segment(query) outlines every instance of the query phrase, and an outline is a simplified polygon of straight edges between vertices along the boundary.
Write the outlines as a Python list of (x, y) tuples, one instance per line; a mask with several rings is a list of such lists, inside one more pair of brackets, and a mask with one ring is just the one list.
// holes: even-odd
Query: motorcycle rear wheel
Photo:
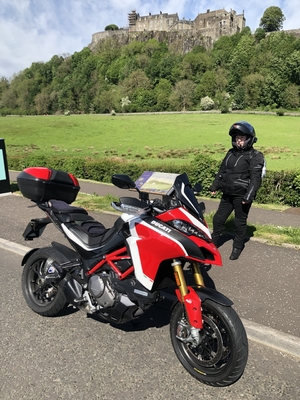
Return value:
[(170, 332), (172, 344), (175, 352), (179, 360), (188, 372), (198, 380), (208, 385), (217, 387), (228, 386), (237, 381), (242, 375), (246, 366), (248, 357), (248, 342), (246, 333), (243, 325), (237, 313), (230, 307), (223, 306), (210, 300), (207, 300), (202, 303), (203, 323), (203, 328), (200, 332), (200, 345), (194, 345), (190, 342), (184, 340), (189, 334), (190, 324), (189, 326), (182, 303), (177, 303), (172, 312), (170, 323)]
[(67, 304), (65, 296), (61, 288), (60, 288), (55, 284), (51, 284), (43, 282), (43, 278), (47, 273), (49, 265), (49, 261), (54, 260), (56, 255), (54, 249), (49, 247), (40, 249), (33, 253), (28, 259), (24, 267), (22, 275), (22, 287), (23, 295), (28, 306), (36, 313), (43, 316), (52, 317), (56, 316)]

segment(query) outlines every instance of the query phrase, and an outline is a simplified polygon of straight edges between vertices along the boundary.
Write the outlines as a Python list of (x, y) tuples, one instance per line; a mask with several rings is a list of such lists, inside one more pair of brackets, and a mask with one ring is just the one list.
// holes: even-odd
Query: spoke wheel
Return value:
[(198, 344), (192, 340), (188, 340), (191, 336), (191, 328), (186, 317), (184, 309), (181, 303), (176, 304), (171, 317), (170, 331), (173, 347), (178, 358), (187, 371), (200, 381), (209, 385), (216, 386), (227, 386), (237, 381), (242, 375), (246, 365), (248, 356), (248, 343), (245, 330), (240, 319), (234, 310), (230, 307), (226, 307), (208, 300), (202, 304), (203, 322), (203, 328), (199, 332), (200, 339)]
[(52, 261), (55, 260), (56, 252), (51, 248), (44, 248), (36, 251), (29, 257), (24, 267), (22, 275), (22, 289), (25, 300), (28, 306), (35, 312), (41, 315), (51, 317), (56, 315), (67, 305), (65, 296), (62, 290), (56, 285), (52, 283), (50, 284), (45, 281), (45, 276), (47, 275), (49, 267)]

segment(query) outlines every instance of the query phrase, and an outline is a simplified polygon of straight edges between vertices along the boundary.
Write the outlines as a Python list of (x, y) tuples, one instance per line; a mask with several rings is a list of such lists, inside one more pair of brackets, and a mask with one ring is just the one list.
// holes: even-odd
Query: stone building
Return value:
[(205, 13), (199, 13), (194, 20), (179, 19), (178, 14), (161, 13), (152, 15), (150, 12), (148, 16), (140, 16), (135, 10), (128, 14), (128, 27), (117, 30), (99, 32), (92, 35), (92, 43), (88, 46), (92, 49), (96, 47), (98, 43), (110, 37), (114, 38), (125, 44), (134, 39), (143, 40), (144, 36), (146, 39), (153, 38), (160, 40), (167, 40), (174, 43), (176, 37), (178, 41), (178, 45), (183, 53), (190, 51), (194, 45), (201, 44), (207, 47), (211, 47), (216, 40), (223, 36), (230, 36), (242, 30), (246, 25), (244, 14), (238, 14), (233, 10), (228, 11), (223, 9), (214, 11), (207, 10)]
[(198, 14), (194, 20), (179, 19), (178, 14), (169, 14), (160, 12), (160, 14), (144, 16), (140, 16), (135, 10), (128, 14), (129, 28), (129, 32), (154, 31), (164, 31), (168, 32), (190, 30), (199, 33), (203, 36), (209, 36), (214, 41), (215, 41), (222, 36), (229, 36), (241, 31), (246, 25), (246, 21), (243, 14), (236, 15), (236, 11), (232, 10), (229, 12), (224, 9), (213, 11), (208, 10), (204, 13)]

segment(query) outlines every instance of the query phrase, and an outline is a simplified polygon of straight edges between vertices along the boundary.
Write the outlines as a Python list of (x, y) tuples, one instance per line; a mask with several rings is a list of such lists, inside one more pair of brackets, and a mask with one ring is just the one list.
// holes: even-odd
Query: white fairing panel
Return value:
[(140, 256), (139, 251), (137, 246), (137, 242), (141, 239), (134, 237), (131, 236), (126, 240), (130, 248), (130, 250), (134, 266), (134, 272), (137, 279), (143, 286), (149, 290), (151, 290), (151, 289), (153, 285), (153, 280), (150, 279), (145, 275), (143, 273)]
[[(186, 256), (187, 254), (186, 250), (182, 244), (167, 232), (157, 228), (153, 225), (146, 223), (140, 219), (136, 218), (130, 222), (129, 225), (131, 236), (126, 239), (127, 242), (130, 248), (130, 252), (134, 267), (134, 272), (137, 279), (143, 286), (149, 290), (151, 290), (154, 282), (155, 275), (154, 271), (158, 268), (163, 256), (167, 255), (172, 257), (174, 251), (181, 256)], [(146, 241), (148, 241), (149, 246), (147, 250), (151, 249), (151, 252), (146, 251), (147, 254), (141, 254), (141, 249), (138, 244), (141, 239), (145, 245), (145, 238), (139, 237), (139, 233), (137, 231), (137, 227), (141, 228), (145, 231), (147, 231), (147, 236)], [(148, 271), (149, 275), (153, 274), (153, 279), (144, 273), (144, 271), (148, 266), (152, 266)], [(152, 250), (155, 248), (156, 252)], [(171, 256), (169, 252), (173, 253)]]

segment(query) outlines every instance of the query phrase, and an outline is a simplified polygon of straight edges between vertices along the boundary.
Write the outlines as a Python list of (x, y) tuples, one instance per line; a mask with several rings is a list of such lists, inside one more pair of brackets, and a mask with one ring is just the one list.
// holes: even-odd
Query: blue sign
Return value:
[(6, 178), (6, 172), (5, 168), (4, 159), (3, 151), (4, 150), (0, 149), (0, 180), (5, 180)]
[(0, 138), (0, 194), (7, 193), (11, 192), (10, 191), (10, 184), (9, 177), (7, 160), (6, 155), (4, 139)]

